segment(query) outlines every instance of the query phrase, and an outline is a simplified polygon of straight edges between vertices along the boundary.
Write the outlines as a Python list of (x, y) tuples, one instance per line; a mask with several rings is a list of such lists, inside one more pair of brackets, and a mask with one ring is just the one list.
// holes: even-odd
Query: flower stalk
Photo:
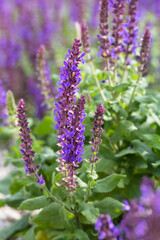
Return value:
[[(92, 157), (89, 158), (91, 165), (91, 169), (90, 176), (92, 180), (93, 172), (94, 174), (94, 169), (96, 162), (100, 159), (97, 156), (97, 154), (99, 150), (99, 145), (100, 145), (102, 141), (101, 137), (103, 130), (102, 126), (103, 124), (103, 119), (105, 110), (103, 105), (101, 103), (97, 108), (95, 113), (94, 120), (92, 124), (93, 124), (93, 129), (91, 131), (93, 134), (93, 136), (90, 142), (92, 145), (91, 150), (93, 154)], [(88, 187), (85, 198), (85, 201), (87, 201), (90, 193), (91, 187), (91, 179), (90, 181), (89, 179)]]

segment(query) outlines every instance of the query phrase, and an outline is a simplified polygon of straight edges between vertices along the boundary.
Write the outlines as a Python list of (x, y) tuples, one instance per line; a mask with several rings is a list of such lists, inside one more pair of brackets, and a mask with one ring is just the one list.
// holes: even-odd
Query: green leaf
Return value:
[(57, 158), (59, 156), (49, 147), (45, 146), (40, 152), (35, 155), (35, 162), (36, 160), (38, 163), (40, 158), (42, 162), (49, 161)]
[(160, 136), (155, 134), (143, 134), (143, 136), (142, 137), (145, 142), (153, 148), (160, 150)]
[(33, 182), (33, 180), (27, 177), (23, 177), (25, 178), (16, 179), (18, 178), (13, 179), (13, 181), (11, 185), (10, 184), (10, 188), (11, 194), (15, 194), (16, 193), (26, 185)]
[(71, 231), (67, 230), (64, 231), (60, 233), (57, 234), (59, 235), (52, 238), (54, 240), (74, 240), (72, 239), (76, 240), (74, 239), (79, 240), (90, 240), (87, 234), (87, 232), (86, 234), (83, 230), (79, 229), (75, 229)]
[(12, 181), (12, 180), (11, 176), (8, 176), (6, 177), (0, 181), (0, 192), (6, 195), (9, 194), (10, 194), (10, 189), (9, 188)]
[(78, 185), (82, 188), (86, 188), (85, 189), (89, 186), (87, 184), (78, 177), (76, 177)]
[(33, 132), (35, 134), (40, 135), (44, 136), (42, 135), (47, 135), (51, 132), (51, 128), (53, 124), (51, 117), (47, 116), (44, 117), (44, 118), (40, 123), (36, 124), (36, 126)]
[(122, 157), (129, 154), (133, 154), (137, 152), (135, 150), (131, 148), (132, 149), (126, 148), (128, 149), (123, 149), (123, 150), (116, 154), (115, 153), (115, 157)]
[[(99, 209), (95, 207), (94, 206), (93, 204), (89, 204), (82, 202), (84, 203), (80, 203), (81, 214), (84, 215), (82, 216), (84, 217), (79, 219), (84, 223), (89, 224), (94, 224), (99, 216), (100, 214)], [(84, 218), (84, 222), (83, 220)]]
[(133, 149), (144, 159), (149, 162), (154, 162), (159, 160), (150, 147), (146, 144), (137, 139), (132, 141), (133, 145)]
[(103, 172), (107, 174), (108, 173), (114, 168), (116, 162), (115, 160), (114, 162), (115, 158), (113, 151), (109, 148), (107, 147), (103, 147), (103, 144), (100, 148), (100, 150), (98, 154), (98, 158), (99, 157), (102, 159), (96, 163), (96, 171), (99, 172)]
[(63, 207), (56, 203), (53, 203), (43, 209), (41, 212), (32, 219), (32, 222), (37, 224), (39, 226), (45, 228), (62, 229), (68, 227), (69, 223), (70, 220), (74, 217), (73, 214), (64, 209)]
[(113, 198), (109, 197), (105, 197), (107, 198), (102, 199), (104, 200), (96, 201), (94, 204), (95, 207), (99, 208), (100, 212), (100, 214), (110, 214), (112, 218), (114, 218), (120, 215), (122, 211), (122, 207), (125, 205), (123, 204), (117, 200)]
[(129, 83), (118, 83), (120, 84), (116, 84), (113, 88), (113, 92), (114, 91), (122, 93), (123, 91), (128, 89), (129, 85)]
[(22, 201), (26, 200), (25, 199), (23, 192), (24, 191), (21, 191), (15, 194), (9, 198), (4, 199), (4, 202), (8, 205), (14, 208), (18, 208)]
[(23, 216), (20, 220), (16, 221), (11, 225), (8, 227), (7, 227), (0, 231), (0, 239), (4, 239), (4, 240), (9, 238), (14, 234), (19, 231), (21, 231), (25, 229), (29, 226), (28, 219), (29, 221), (29, 215), (31, 214), (27, 214)]
[(140, 103), (144, 103), (148, 104), (153, 103), (157, 103), (157, 101), (154, 97), (150, 95), (149, 96), (145, 95), (147, 96), (143, 96), (139, 95), (141, 96), (137, 96), (135, 97), (135, 101), (136, 101)]
[(24, 201), (20, 204), (19, 209), (24, 210), (30, 210), (30, 211), (42, 208), (50, 204), (51, 202), (50, 198), (49, 198), (45, 196), (38, 196), (40, 197), (31, 198)]
[(119, 122), (119, 124), (118, 128), (120, 133), (125, 136), (129, 136), (133, 131), (137, 130), (137, 128), (131, 121), (127, 120), (123, 120)]
[(83, 240), (81, 239), (86, 240), (90, 240), (87, 234), (87, 233), (80, 229), (76, 229), (74, 234), (75, 236), (78, 240)]
[(35, 235), (34, 231), (36, 227), (37, 226), (34, 226), (32, 227), (27, 231), (23, 237), (23, 240), (32, 240), (33, 239), (34, 240), (35, 239)]
[(93, 189), (94, 192), (102, 193), (106, 193), (110, 192), (116, 187), (117, 187), (118, 184), (121, 179), (127, 177), (124, 175), (117, 174), (113, 174), (107, 177), (96, 181), (96, 183), (97, 183)]

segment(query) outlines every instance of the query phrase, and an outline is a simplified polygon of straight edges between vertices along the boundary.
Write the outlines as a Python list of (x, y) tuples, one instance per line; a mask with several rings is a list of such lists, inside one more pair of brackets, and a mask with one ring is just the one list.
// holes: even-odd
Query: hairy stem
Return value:
[(129, 112), (133, 99), (135, 92), (137, 88), (137, 86), (142, 76), (142, 72), (140, 72), (137, 80), (136, 84), (133, 89), (129, 103), (127, 108), (128, 112)]
[[(88, 187), (85, 198), (85, 203), (87, 201), (91, 190), (91, 178), (88, 183)], [(93, 175), (94, 167), (95, 167), (95, 163), (93, 162), (92, 161), (91, 168), (91, 174), (90, 172), (91, 176)], [(95, 155), (94, 153), (93, 156), (93, 160), (94, 162)]]

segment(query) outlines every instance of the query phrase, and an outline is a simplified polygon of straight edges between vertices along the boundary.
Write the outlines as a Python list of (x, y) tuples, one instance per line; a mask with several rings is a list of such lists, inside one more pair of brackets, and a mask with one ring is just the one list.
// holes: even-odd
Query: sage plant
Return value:
[(17, 109), (17, 113), (18, 123), (20, 133), (19, 135), (21, 138), (20, 152), (22, 153), (23, 157), (24, 158), (22, 158), (25, 165), (25, 173), (30, 175), (34, 175), (35, 178), (38, 183), (42, 185), (45, 184), (42, 174), (39, 176), (38, 172), (39, 168), (39, 165), (35, 165), (33, 160), (35, 153), (32, 149), (32, 140), (30, 136), (30, 132), (31, 132), (30, 128), (28, 126), (28, 122), (26, 116), (27, 118), (26, 112), (26, 108), (25, 103), (23, 99), (20, 99), (18, 103)]
[(83, 57), (85, 53), (81, 54), (79, 49), (82, 45), (78, 39), (75, 39), (74, 44), (73, 42), (72, 50), (68, 50), (69, 54), (65, 58), (64, 65), (61, 69), (60, 81), (57, 84), (62, 86), (58, 88), (59, 95), (58, 93), (57, 98), (58, 102), (55, 104), (56, 108), (54, 112), (55, 113), (57, 112), (55, 119), (58, 123), (54, 126), (58, 131), (58, 145), (61, 149), (57, 152), (61, 155), (57, 160), (61, 165), (56, 169), (61, 172), (63, 176), (61, 183), (64, 183), (67, 189), (72, 193), (77, 186), (75, 182), (76, 180), (74, 176), (78, 173), (74, 170), (82, 160), (83, 148), (83, 144), (84, 138), (83, 134), (84, 130), (84, 126), (82, 124), (84, 116), (84, 107), (85, 99), (83, 95), (76, 104), (75, 94), (78, 89), (77, 85), (80, 83), (81, 79), (80, 69), (78, 67), (79, 64), (84, 62)]

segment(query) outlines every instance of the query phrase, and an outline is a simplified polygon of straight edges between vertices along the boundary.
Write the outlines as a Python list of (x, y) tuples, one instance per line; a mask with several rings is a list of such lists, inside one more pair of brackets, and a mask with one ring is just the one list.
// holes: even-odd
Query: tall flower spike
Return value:
[(35, 153), (36, 152), (32, 151), (32, 140), (30, 136), (30, 129), (28, 126), (28, 122), (26, 116), (26, 108), (25, 103), (23, 99), (20, 99), (18, 103), (17, 110), (18, 125), (16, 125), (20, 127), (20, 132), (19, 136), (21, 137), (21, 143), (22, 141), (20, 152), (22, 153), (23, 157), (23, 161), (25, 164), (25, 173), (31, 175), (33, 174), (36, 180), (39, 184), (44, 184), (45, 182), (42, 175), (39, 176), (38, 173), (39, 165), (34, 165), (34, 161), (33, 160)]
[(58, 131), (58, 146), (62, 148), (58, 152), (61, 156), (56, 160), (61, 163), (57, 170), (61, 172), (63, 176), (62, 183), (65, 183), (66, 187), (69, 191), (73, 193), (76, 186), (75, 183), (75, 178), (72, 176), (76, 174), (75, 167), (78, 167), (78, 163), (82, 161), (83, 147), (84, 136), (82, 135), (84, 131), (84, 127), (82, 123), (84, 115), (84, 106), (85, 100), (84, 95), (79, 99), (77, 105), (74, 105), (76, 102), (75, 94), (78, 89), (77, 85), (80, 83), (81, 79), (80, 69), (77, 68), (80, 62), (84, 63), (83, 57), (85, 54), (80, 52), (79, 49), (82, 45), (78, 39), (75, 39), (74, 44), (73, 42), (72, 50), (68, 50), (69, 54), (65, 58), (64, 65), (61, 69), (60, 82), (59, 80), (58, 85), (62, 85), (58, 89), (59, 94), (57, 96), (58, 102), (55, 104), (56, 108), (54, 112), (55, 114), (57, 111), (57, 116), (54, 117), (57, 122), (55, 127)]
[(93, 157), (90, 157), (90, 162), (94, 163), (95, 162), (99, 159), (96, 155), (97, 154), (99, 149), (99, 145), (100, 145), (102, 141), (101, 137), (103, 130), (102, 126), (103, 124), (103, 117), (105, 110), (103, 105), (101, 103), (97, 108), (95, 114), (93, 124), (93, 129), (91, 131), (93, 134), (93, 138), (92, 138), (90, 143), (92, 144), (91, 150), (93, 153)]
[(120, 232), (113, 223), (112, 219), (111, 219), (110, 215), (106, 214), (107, 215), (103, 214), (97, 219), (97, 220), (95, 224), (95, 230), (99, 232), (99, 236), (98, 239), (100, 240), (104, 239), (113, 240), (117, 240)]
[(149, 57), (150, 47), (151, 35), (150, 28), (147, 26), (144, 32), (144, 35), (143, 36), (141, 45), (140, 58), (141, 67), (138, 69), (143, 72), (144, 70), (145, 72), (145, 65), (147, 62)]
[(83, 46), (84, 52), (86, 53), (90, 53), (90, 42), (88, 28), (87, 24), (85, 20), (84, 19), (81, 23), (81, 39)]
[(126, 45), (124, 50), (126, 54), (125, 61), (126, 64), (129, 64), (129, 56), (132, 52), (135, 56), (135, 50), (137, 47), (138, 28), (137, 19), (137, 12), (138, 4), (139, 0), (131, 0), (129, 3), (128, 10), (128, 14), (127, 23), (125, 24), (126, 28), (126, 30), (124, 36), (124, 42)]
[(36, 61), (36, 70), (38, 83), (38, 87), (39, 87), (44, 98), (44, 103), (47, 105), (48, 109), (51, 109), (52, 105), (52, 100), (50, 88), (50, 82), (49, 75), (47, 67), (45, 58), (46, 50), (44, 45), (41, 45), (38, 50), (37, 52)]
[(113, 20), (112, 35), (112, 47), (113, 45), (112, 54), (112, 58), (117, 59), (118, 59), (118, 54), (122, 52), (123, 50), (123, 46), (122, 41), (124, 37), (124, 25), (125, 5), (125, 0), (115, 0), (115, 2), (113, 4), (113, 12), (114, 16)]
[(103, 57), (105, 58), (109, 58), (111, 56), (110, 47), (110, 43), (108, 34), (109, 32), (108, 18), (109, 16), (109, 0), (101, 0), (100, 4), (99, 21), (99, 28), (100, 34), (98, 36), (99, 41), (100, 45), (99, 51), (100, 50), (99, 54)]

